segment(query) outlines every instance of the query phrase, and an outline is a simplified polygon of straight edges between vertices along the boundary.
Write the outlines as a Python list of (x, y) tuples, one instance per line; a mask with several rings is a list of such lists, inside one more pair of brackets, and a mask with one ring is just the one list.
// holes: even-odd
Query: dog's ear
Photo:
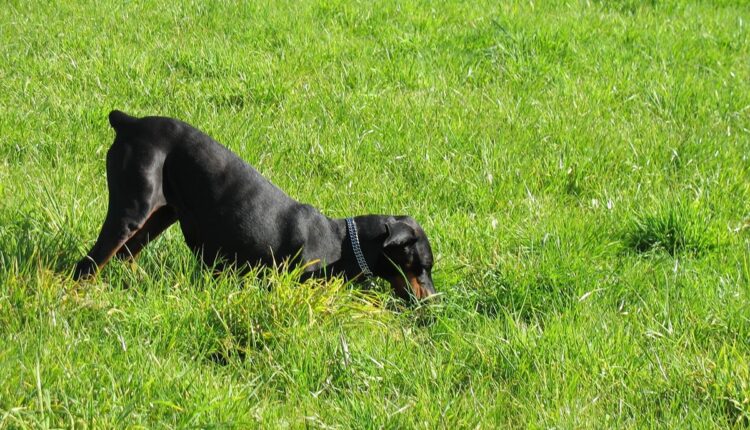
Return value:
[(385, 222), (387, 236), (383, 245), (384, 248), (396, 246), (403, 247), (410, 245), (417, 241), (416, 231), (410, 225), (403, 221), (396, 220), (394, 217)]
[(114, 110), (109, 113), (108, 117), (111, 127), (117, 131), (121, 130), (122, 128), (132, 124), (138, 119), (118, 110)]

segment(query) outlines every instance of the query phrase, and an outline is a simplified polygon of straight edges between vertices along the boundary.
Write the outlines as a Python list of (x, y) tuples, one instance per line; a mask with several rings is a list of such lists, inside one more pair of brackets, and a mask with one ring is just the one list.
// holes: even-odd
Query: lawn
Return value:
[[(750, 4), (745, 1), (622, 0), (458, 2), (263, 1), (169, 2), (78, 1), (54, 2), (8, 0), (0, 9), (0, 428), (111, 427), (289, 428), (721, 428), (750, 426)], [(436, 255), (434, 278), (441, 300), (410, 308), (392, 297), (384, 284), (367, 290), (338, 281), (300, 283), (294, 269), (214, 276), (191, 256), (176, 225), (148, 247), (134, 264), (113, 262), (93, 281), (77, 283), (70, 278), (73, 266), (93, 243), (107, 208), (104, 156), (114, 136), (105, 116), (115, 107), (131, 114), (174, 116), (199, 127), (230, 148), (297, 200), (312, 204), (333, 218), (368, 213), (410, 214), (424, 226)]]

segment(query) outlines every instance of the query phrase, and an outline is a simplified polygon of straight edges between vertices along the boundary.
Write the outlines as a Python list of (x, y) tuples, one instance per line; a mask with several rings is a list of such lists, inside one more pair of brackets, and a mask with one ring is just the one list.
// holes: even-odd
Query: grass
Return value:
[[(485, 428), (495, 427), (622, 428), (722, 428), (750, 426), (750, 163), (750, 7), (745, 1), (664, 1), (355, 2), (82, 2), (58, 4), (10, 1), (0, 8), (0, 428), (100, 427)], [(442, 302), (406, 309), (382, 287), (365, 292), (338, 281), (299, 283), (294, 271), (276, 270), (214, 278), (190, 254), (174, 227), (143, 252), (136, 264), (113, 263), (93, 282), (77, 284), (69, 278), (74, 264), (93, 242), (105, 212), (104, 154), (113, 139), (105, 115), (114, 107), (136, 115), (167, 114), (197, 125), (236, 152), (291, 195), (334, 216), (368, 213), (411, 214), (423, 224), (436, 250), (435, 282)]]
[(656, 203), (652, 213), (636, 213), (631, 224), (625, 234), (625, 246), (637, 252), (645, 253), (651, 251), (666, 252), (673, 256), (686, 253), (700, 253), (714, 245), (714, 238), (706, 234), (707, 226), (711, 223), (709, 218), (695, 214), (691, 207), (685, 204), (685, 200), (680, 200), (676, 203)]

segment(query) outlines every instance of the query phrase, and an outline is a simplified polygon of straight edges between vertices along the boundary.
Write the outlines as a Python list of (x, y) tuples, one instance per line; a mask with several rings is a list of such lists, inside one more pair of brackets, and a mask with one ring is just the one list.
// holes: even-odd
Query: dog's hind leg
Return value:
[(162, 171), (164, 156), (155, 148), (116, 140), (107, 155), (107, 180), (109, 192), (109, 201), (107, 214), (97, 241), (88, 253), (76, 266), (73, 279), (79, 279), (91, 276), (99, 269), (145, 226), (150, 217), (167, 204), (162, 191)]
[(168, 206), (163, 206), (153, 212), (141, 229), (136, 232), (115, 254), (115, 258), (126, 260), (135, 258), (142, 249), (176, 221), (177, 217), (174, 209)]

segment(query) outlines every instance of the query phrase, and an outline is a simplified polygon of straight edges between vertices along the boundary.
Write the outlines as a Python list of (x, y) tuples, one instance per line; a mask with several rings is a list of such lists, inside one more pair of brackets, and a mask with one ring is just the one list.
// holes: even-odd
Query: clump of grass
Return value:
[(243, 277), (244, 283), (243, 287), (230, 295), (223, 301), (212, 306), (208, 320), (217, 333), (217, 343), (214, 357), (223, 362), (230, 357), (245, 358), (247, 352), (274, 346), (280, 342), (284, 343), (302, 332), (316, 331), (343, 324), (363, 324), (382, 320), (385, 314), (381, 301), (388, 299), (375, 293), (352, 288), (340, 278), (329, 280), (311, 279), (300, 283), (301, 268), (282, 267), (261, 271), (255, 270)]
[(634, 214), (624, 231), (624, 243), (627, 248), (638, 253), (666, 252), (670, 255), (686, 254), (699, 255), (712, 248), (712, 241), (708, 234), (708, 219), (693, 206), (681, 201), (658, 203), (655, 207), (642, 210)]

